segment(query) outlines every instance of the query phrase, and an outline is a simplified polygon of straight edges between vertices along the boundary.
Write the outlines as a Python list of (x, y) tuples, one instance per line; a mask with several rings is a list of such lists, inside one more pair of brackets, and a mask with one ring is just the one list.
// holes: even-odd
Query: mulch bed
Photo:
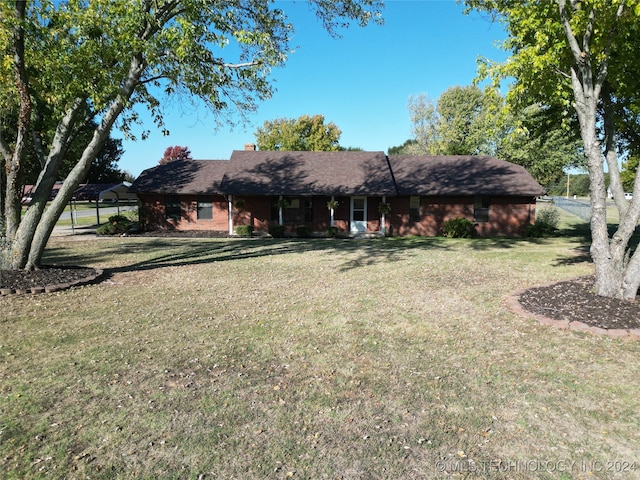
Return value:
[(103, 272), (100, 270), (84, 267), (62, 267), (51, 266), (32, 271), (16, 270), (0, 270), (0, 294), (5, 295), (11, 294), (36, 293), (50, 292), (67, 288), (95, 281)]
[(636, 297), (635, 301), (627, 301), (595, 295), (594, 290), (594, 276), (586, 276), (541, 287), (536, 287), (526, 290), (519, 295), (519, 303), (526, 311), (559, 321), (576, 322), (607, 330), (620, 329), (630, 330), (640, 328), (640, 296)]
[[(517, 301), (525, 311), (560, 322), (579, 322), (588, 326), (607, 330), (620, 329), (627, 330), (640, 329), (640, 296), (633, 302), (598, 296), (593, 293), (594, 287), (593, 275), (556, 283), (551, 285), (531, 288), (520, 293)], [(0, 270), (0, 291), (3, 295), (17, 293), (37, 293), (58, 290), (83, 283), (94, 281), (103, 272), (91, 268), (77, 267), (48, 267), (29, 272)]]

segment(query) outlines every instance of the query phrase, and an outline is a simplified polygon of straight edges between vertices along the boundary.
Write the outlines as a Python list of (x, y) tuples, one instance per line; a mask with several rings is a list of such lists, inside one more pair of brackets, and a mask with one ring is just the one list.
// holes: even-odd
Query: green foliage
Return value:
[(381, 215), (385, 215), (390, 213), (391, 211), (391, 204), (387, 202), (381, 202), (378, 206), (378, 210)]
[[(0, 221), (12, 243), (1, 252), (0, 261), (14, 269), (38, 265), (49, 235), (35, 236), (36, 230), (50, 232), (74, 191), (86, 178), (91, 163), (116, 125), (127, 138), (148, 137), (148, 131), (135, 132), (133, 128), (142, 123), (139, 112), (141, 108), (149, 111), (156, 126), (165, 133), (162, 102), (180, 97), (194, 97), (211, 111), (217, 125), (246, 121), (260, 102), (271, 97), (274, 90), (271, 82), (273, 69), (284, 65), (292, 50), (293, 26), (285, 11), (291, 7), (285, 2), (272, 3), (261, 0), (179, 1), (118, 0), (0, 2), (0, 119), (10, 112), (20, 112), (20, 121), (9, 124), (10, 134), (0, 133), (0, 153), (15, 164), (3, 166), (9, 178), (1, 185), (8, 190), (0, 196), (0, 208), (4, 217)], [(337, 35), (337, 30), (352, 25), (381, 24), (382, 0), (345, 0), (340, 2), (309, 2), (310, 10), (330, 34)], [(25, 145), (32, 139), (39, 164), (37, 198), (21, 218), (18, 214), (21, 182), (19, 172), (26, 172)], [(60, 161), (75, 139), (79, 153), (65, 173)], [(63, 186), (55, 200), (45, 208), (45, 201), (56, 182), (65, 176)], [(79, 132), (88, 129), (88, 135), (80, 140)]]
[(324, 115), (304, 115), (296, 119), (289, 119), (283, 118), (264, 122), (263, 127), (259, 127), (255, 134), (256, 140), (259, 150), (306, 151), (340, 151), (339, 140), (342, 131), (333, 123), (325, 124)]
[(415, 142), (408, 144), (405, 153), (412, 154), (453, 155), (493, 155), (499, 142), (503, 127), (502, 109), (503, 103), (502, 97), (495, 91), (489, 88), (483, 91), (476, 86), (456, 86), (448, 89), (440, 95), (436, 105), (425, 95), (411, 96), (408, 106), (411, 118), (413, 134)]
[(556, 207), (546, 207), (537, 211), (536, 214), (535, 224), (527, 226), (527, 236), (536, 238), (552, 236), (557, 231), (559, 222), (560, 214)]
[[(485, 12), (501, 21), (509, 35), (503, 46), (511, 53), (509, 59), (503, 63), (481, 62), (479, 78), (491, 78), (497, 86), (503, 80), (509, 80), (508, 104), (518, 111), (534, 104), (546, 105), (554, 114), (557, 123), (574, 129), (580, 136), (590, 178), (591, 208), (590, 226), (592, 243), (590, 249), (595, 271), (595, 290), (598, 295), (629, 299), (636, 297), (640, 283), (640, 273), (637, 267), (640, 256), (640, 250), (634, 248), (633, 235), (640, 220), (640, 211), (618, 197), (623, 190), (619, 162), (619, 153), (635, 154), (640, 148), (640, 130), (638, 116), (640, 109), (640, 77), (636, 74), (640, 68), (640, 58), (637, 53), (640, 36), (640, 0), (615, 1), (607, 0), (576, 1), (568, 0), (525, 2), (498, 0), (464, 0), (467, 7)], [(610, 174), (610, 188), (618, 198), (615, 204), (620, 218), (614, 234), (610, 233), (606, 210), (605, 164)], [(640, 190), (633, 196), (640, 199)]]
[(442, 232), (444, 237), (455, 238), (471, 238), (473, 234), (474, 230), (474, 223), (466, 218), (452, 218), (445, 221), (444, 226)]
[(338, 208), (339, 204), (340, 203), (336, 200), (331, 200), (327, 202), (327, 209), (330, 210)]
[(502, 97), (492, 89), (481, 90), (474, 86), (450, 88), (441, 95), (436, 105), (426, 95), (411, 96), (408, 107), (412, 124), (413, 140), (408, 140), (403, 146), (389, 148), (389, 155), (405, 154), (414, 155), (430, 154), (435, 155), (464, 154), (492, 155), (525, 167), (539, 183), (547, 188), (560, 180), (566, 167), (580, 166), (585, 162), (577, 133), (557, 122), (558, 110), (535, 105), (517, 111), (509, 108)]
[(338, 227), (332, 226), (334, 227), (328, 227), (326, 231), (326, 236), (332, 238), (338, 237), (339, 231)]
[(558, 111), (539, 105), (533, 105), (521, 110), (509, 112), (505, 117), (505, 134), (497, 149), (497, 156), (503, 159), (522, 166), (542, 185), (548, 190), (554, 185), (566, 180), (565, 168), (584, 167), (584, 157), (577, 131), (569, 128), (557, 120)]
[(629, 157), (626, 161), (622, 163), (621, 177), (623, 188), (625, 192), (632, 192), (634, 189), (634, 184), (638, 171), (640, 159), (640, 155)]
[(239, 225), (235, 227), (235, 232), (238, 236), (247, 237), (248, 237), (252, 236), (253, 230), (253, 226), (251, 225)]
[(284, 237), (284, 233), (285, 227), (282, 225), (271, 223), (268, 227), (268, 233), (274, 238), (280, 238)]
[(312, 236), (312, 231), (310, 227), (306, 225), (300, 225), (296, 227), (296, 233), (299, 238), (308, 238)]
[(387, 152), (389, 156), (396, 155), (402, 155), (409, 151), (411, 146), (417, 143), (415, 139), (407, 139), (402, 145), (389, 147)]
[(120, 235), (128, 233), (132, 228), (135, 224), (128, 216), (122, 215), (116, 215), (109, 217), (108, 222), (101, 226), (97, 228), (96, 233), (99, 235)]

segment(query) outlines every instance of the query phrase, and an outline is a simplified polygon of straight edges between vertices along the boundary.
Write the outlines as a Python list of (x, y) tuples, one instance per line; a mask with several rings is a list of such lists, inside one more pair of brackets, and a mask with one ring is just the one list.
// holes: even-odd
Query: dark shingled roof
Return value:
[(386, 156), (383, 152), (340, 151), (332, 152), (286, 151), (233, 151), (229, 169), (220, 185), (221, 190), (228, 194), (279, 195), (368, 195), (372, 196), (395, 195), (395, 187)]
[(142, 172), (129, 189), (130, 192), (137, 193), (195, 194), (216, 194), (223, 193), (220, 189), (220, 183), (229, 166), (230, 161), (224, 160), (176, 160), (148, 169)]
[(391, 156), (387, 158), (383, 152), (234, 151), (230, 160), (177, 160), (145, 170), (128, 190), (133, 193), (268, 195), (336, 195), (341, 196), (364, 195), (370, 196), (395, 195), (438, 195), (537, 196), (545, 194), (544, 190), (523, 167), (491, 157), (481, 156)]
[(452, 195), (537, 196), (542, 195), (546, 192), (523, 167), (488, 156), (390, 156), (389, 160), (395, 179), (398, 195)]

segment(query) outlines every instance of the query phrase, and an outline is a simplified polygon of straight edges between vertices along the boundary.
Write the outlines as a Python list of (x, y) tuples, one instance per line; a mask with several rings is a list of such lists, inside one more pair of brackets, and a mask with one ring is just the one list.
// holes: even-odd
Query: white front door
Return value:
[(351, 197), (350, 231), (353, 233), (366, 233), (367, 229), (367, 197), (361, 196), (354, 197)]

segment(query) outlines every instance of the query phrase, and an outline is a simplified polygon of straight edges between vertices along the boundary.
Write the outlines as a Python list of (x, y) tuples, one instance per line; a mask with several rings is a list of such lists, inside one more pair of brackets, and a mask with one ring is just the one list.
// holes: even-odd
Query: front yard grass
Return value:
[(578, 226), (567, 225), (567, 236), (551, 239), (487, 239), (399, 238), (372, 240), (205, 239), (53, 237), (47, 252), (48, 262), (104, 268), (109, 276), (102, 283), (51, 294), (0, 298), (0, 470), (5, 478), (236, 478), (381, 479), (482, 478), (638, 478), (640, 465), (640, 343), (548, 328), (515, 315), (505, 305), (505, 297), (520, 289), (593, 272)]

